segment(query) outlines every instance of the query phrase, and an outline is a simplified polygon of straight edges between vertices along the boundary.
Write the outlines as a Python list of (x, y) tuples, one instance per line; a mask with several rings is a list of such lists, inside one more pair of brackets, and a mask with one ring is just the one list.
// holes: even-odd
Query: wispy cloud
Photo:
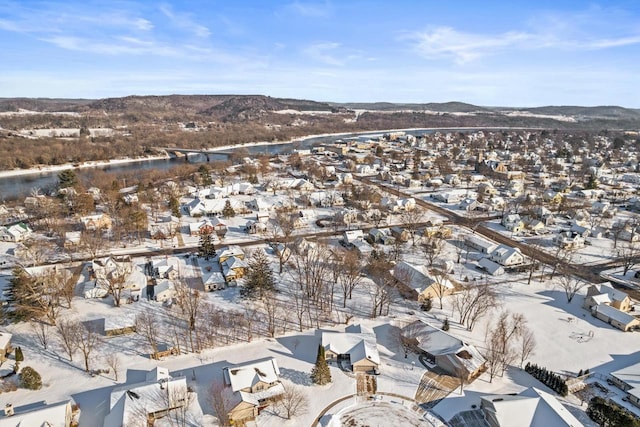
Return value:
[(497, 34), (487, 34), (462, 32), (450, 27), (439, 27), (426, 31), (413, 33), (405, 37), (411, 40), (414, 44), (414, 49), (422, 56), (429, 59), (452, 58), (457, 64), (464, 64), (486, 56), (502, 53), (509, 50), (561, 49), (566, 50), (592, 50), (605, 49), (640, 44), (640, 34), (606, 38), (600, 38), (592, 36), (584, 37), (568, 37), (561, 32), (550, 32), (542, 33), (518, 31), (510, 31)]
[(208, 27), (200, 24), (193, 20), (190, 14), (177, 12), (173, 10), (172, 6), (168, 4), (161, 4), (159, 9), (172, 23), (176, 27), (190, 32), (198, 37), (205, 38), (211, 35), (211, 32)]
[(527, 42), (532, 40), (532, 35), (520, 32), (510, 32), (494, 35), (473, 34), (458, 31), (450, 27), (439, 27), (432, 30), (413, 34), (408, 37), (415, 40), (416, 44), (415, 48), (421, 55), (427, 58), (453, 57), (456, 62), (461, 64), (469, 62), (491, 53), (493, 51), (510, 47)]
[(302, 16), (314, 18), (325, 17), (329, 16), (331, 12), (331, 5), (328, 1), (322, 2), (306, 2), (294, 1), (288, 5), (288, 8), (292, 10), (296, 13)]
[(308, 57), (316, 61), (329, 65), (339, 66), (344, 64), (344, 59), (337, 58), (333, 53), (341, 46), (340, 43), (332, 42), (321, 42), (319, 43), (315, 43), (303, 49), (303, 53)]

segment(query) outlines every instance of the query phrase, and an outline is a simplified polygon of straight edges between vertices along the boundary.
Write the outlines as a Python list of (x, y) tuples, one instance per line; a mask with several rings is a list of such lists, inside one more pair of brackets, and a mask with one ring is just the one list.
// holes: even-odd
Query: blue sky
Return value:
[(61, 1), (7, 0), (0, 2), (0, 97), (72, 97), (98, 98), (136, 94), (258, 94), (329, 101), (447, 102), (453, 100), (493, 106), (583, 105), (618, 105), (640, 108), (640, 0), (612, 0), (593, 3), (578, 1), (405, 0), (385, 1), (336, 0), (312, 1), (175, 0), (166, 2), (109, 0)]

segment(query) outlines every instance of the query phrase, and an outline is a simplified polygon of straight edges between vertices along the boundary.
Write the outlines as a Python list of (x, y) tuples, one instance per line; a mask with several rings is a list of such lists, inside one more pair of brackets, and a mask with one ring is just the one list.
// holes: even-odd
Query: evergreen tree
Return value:
[(180, 218), (182, 215), (180, 209), (180, 205), (179, 200), (175, 196), (171, 196), (169, 199), (169, 203), (168, 204), (173, 216)]
[(21, 347), (17, 347), (15, 350), (15, 360), (16, 362), (20, 362), (24, 361), (24, 356)]
[(444, 331), (448, 331), (450, 327), (449, 323), (448, 318), (445, 318), (442, 326), (442, 330)]
[(311, 378), (314, 383), (320, 385), (328, 384), (332, 381), (329, 367), (325, 357), (325, 351), (323, 346), (319, 345), (316, 362), (312, 370), (311, 374)]
[(11, 319), (17, 321), (24, 321), (42, 317), (46, 314), (47, 297), (44, 286), (41, 280), (36, 280), (32, 277), (21, 267), (16, 267), (13, 271), (13, 276), (9, 281), (9, 285), (5, 294), (7, 298), (6, 314)]
[(58, 186), (60, 189), (65, 188), (74, 187), (77, 183), (77, 179), (76, 174), (73, 169), (68, 169), (61, 171), (58, 175)]
[(597, 179), (594, 175), (590, 175), (586, 184), (586, 189), (597, 189), (599, 184), (598, 180)]
[(42, 380), (40, 374), (32, 368), (27, 366), (22, 369), (19, 375), (19, 379), (21, 387), (32, 390), (39, 390), (42, 386)]
[(430, 311), (432, 308), (432, 298), (430, 295), (422, 302), (421, 306), (421, 310), (426, 311)]
[(583, 373), (582, 369), (578, 372), (577, 377), (581, 377), (583, 374)]
[(235, 211), (231, 205), (230, 200), (226, 200), (225, 205), (223, 208), (222, 213), (225, 218), (231, 218), (235, 216)]
[(198, 172), (199, 174), (201, 179), (202, 185), (207, 186), (211, 185), (212, 181), (211, 176), (209, 170), (206, 166), (207, 165), (202, 165), (198, 168)]
[(203, 256), (208, 261), (211, 257), (216, 257), (216, 251), (211, 232), (203, 232), (200, 234), (199, 249), (200, 256)]
[(241, 295), (246, 298), (261, 298), (266, 292), (275, 291), (275, 279), (268, 259), (264, 251), (260, 250), (256, 250), (252, 255), (251, 259), (249, 260), (243, 288), (241, 290)]

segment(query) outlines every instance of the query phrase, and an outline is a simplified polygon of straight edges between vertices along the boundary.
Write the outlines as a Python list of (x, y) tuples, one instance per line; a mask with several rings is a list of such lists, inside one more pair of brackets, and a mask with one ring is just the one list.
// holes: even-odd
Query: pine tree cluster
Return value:
[(586, 413), (590, 418), (601, 426), (632, 427), (640, 427), (640, 420), (614, 402), (600, 397), (595, 397), (590, 400)]
[(568, 393), (568, 387), (565, 380), (558, 375), (546, 369), (535, 364), (527, 363), (524, 370), (562, 396), (566, 396)]

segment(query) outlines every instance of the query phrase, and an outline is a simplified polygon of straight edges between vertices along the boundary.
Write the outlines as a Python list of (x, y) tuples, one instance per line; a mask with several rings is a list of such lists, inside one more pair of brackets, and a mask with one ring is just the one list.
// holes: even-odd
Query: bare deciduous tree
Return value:
[(520, 330), (520, 368), (529, 357), (535, 353), (536, 342), (534, 334), (532, 330), (525, 325), (523, 325)]
[(187, 322), (191, 349), (192, 352), (199, 351), (194, 344), (194, 331), (197, 336), (196, 324), (196, 320), (198, 317), (199, 311), (202, 305), (202, 300), (200, 291), (190, 288), (184, 280), (178, 280), (175, 284), (176, 298), (178, 307), (179, 307), (183, 316)]
[(468, 284), (463, 284), (461, 290), (455, 296), (453, 304), (453, 308), (459, 314), (459, 323), (465, 326), (468, 330), (472, 330), (478, 320), (487, 314), (490, 310), (495, 308), (497, 304), (496, 295), (492, 286), (487, 284), (476, 285)]
[(83, 250), (87, 251), (92, 258), (96, 258), (105, 246), (107, 241), (104, 237), (104, 233), (102, 229), (98, 228), (97, 229), (83, 230), (80, 237), (80, 246)]
[(588, 284), (577, 277), (568, 272), (564, 272), (562, 267), (560, 274), (558, 278), (558, 283), (559, 287), (563, 290), (567, 299), (567, 303), (571, 303), (572, 300), (577, 293)]
[(150, 311), (137, 314), (135, 322), (136, 333), (142, 336), (147, 342), (151, 350), (151, 355), (157, 354), (158, 348), (158, 328), (156, 316)]
[(626, 241), (617, 249), (618, 258), (623, 268), (623, 275), (624, 275), (637, 264), (640, 253), (640, 245), (635, 241)]
[(83, 355), (85, 367), (85, 371), (89, 373), (90, 367), (90, 359), (93, 352), (94, 352), (101, 342), (100, 336), (94, 327), (86, 324), (80, 324), (82, 325), (78, 328), (79, 332), (77, 336), (77, 342), (78, 348)]
[(118, 354), (116, 353), (108, 353), (105, 358), (105, 361), (114, 374), (114, 380), (118, 382), (118, 375), (120, 367), (120, 359)]
[(276, 408), (282, 411), (286, 419), (290, 419), (293, 417), (306, 414), (308, 411), (309, 405), (309, 401), (302, 387), (297, 386), (291, 383), (282, 381), (284, 392), (280, 397), (280, 399), (277, 403)]
[(520, 334), (523, 328), (526, 323), (526, 319), (520, 314), (511, 314), (507, 311), (500, 314), (494, 324), (488, 326), (486, 333), (485, 343), (486, 347), (485, 358), (487, 361), (490, 383), (498, 372), (504, 373), (507, 366), (517, 359), (517, 348), (515, 344), (515, 340)]
[(62, 319), (55, 325), (57, 334), (60, 339), (62, 346), (69, 357), (70, 361), (73, 361), (73, 355), (76, 351), (78, 347), (79, 323), (71, 320)]
[(229, 412), (233, 406), (230, 389), (226, 388), (221, 380), (217, 380), (212, 383), (209, 392), (209, 398), (215, 415), (218, 420), (219, 425), (222, 427), (227, 427), (231, 425), (231, 421), (229, 418)]
[(334, 257), (337, 261), (336, 270), (339, 273), (337, 278), (343, 293), (343, 308), (345, 308), (347, 297), (351, 300), (353, 291), (362, 281), (362, 265), (358, 255), (355, 251), (341, 251)]
[(421, 247), (429, 266), (432, 266), (437, 258), (439, 257), (443, 250), (444, 246), (444, 240), (442, 234), (436, 233), (431, 233), (430, 235), (423, 238), (423, 242)]
[(412, 209), (405, 209), (401, 215), (401, 220), (405, 229), (410, 233), (411, 238), (412, 242), (412, 246), (415, 246), (415, 239), (417, 231), (418, 225), (422, 222), (424, 218), (424, 214), (422, 210), (417, 207)]
[(451, 288), (452, 284), (448, 277), (447, 273), (439, 269), (432, 269), (431, 274), (434, 282), (430, 285), (433, 292), (439, 300), (439, 308), (442, 309), (443, 308), (442, 301), (443, 297), (451, 292)]
[(266, 291), (261, 299), (262, 306), (265, 312), (266, 320), (267, 331), (270, 337), (275, 337), (276, 325), (277, 321), (282, 314), (281, 303), (277, 297), (275, 291)]
[(37, 321), (31, 321), (30, 326), (36, 338), (42, 347), (46, 350), (48, 346), (49, 340), (49, 325), (43, 322)]

